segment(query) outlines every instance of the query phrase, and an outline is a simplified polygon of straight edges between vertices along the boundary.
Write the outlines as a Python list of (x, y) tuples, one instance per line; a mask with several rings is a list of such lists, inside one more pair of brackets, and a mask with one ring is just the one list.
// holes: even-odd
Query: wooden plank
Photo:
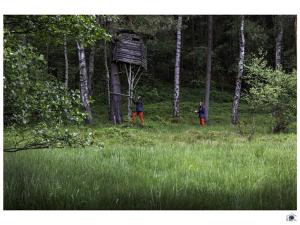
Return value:
[(147, 50), (141, 37), (140, 36), (133, 33), (122, 33), (118, 35), (118, 40), (113, 51), (113, 60), (116, 61), (138, 65), (139, 65), (146, 69), (147, 67), (147, 57), (146, 59)]
[(120, 50), (124, 49), (131, 50), (135, 51), (144, 52), (141, 48), (139, 45), (139, 47), (126, 45), (117, 45), (116, 49)]
[(115, 58), (117, 60), (121, 60), (126, 59), (131, 60), (138, 61), (142, 63), (142, 62), (143, 61), (138, 58), (128, 57), (124, 56), (120, 56)]
[(124, 58), (121, 60), (116, 60), (114, 61), (129, 63), (137, 65), (142, 65), (140, 61), (133, 60)]
[(133, 57), (142, 59), (143, 58), (141, 54), (140, 53), (132, 54), (132, 51), (131, 53), (124, 51), (116, 51), (116, 55), (125, 55), (129, 57), (132, 56)]

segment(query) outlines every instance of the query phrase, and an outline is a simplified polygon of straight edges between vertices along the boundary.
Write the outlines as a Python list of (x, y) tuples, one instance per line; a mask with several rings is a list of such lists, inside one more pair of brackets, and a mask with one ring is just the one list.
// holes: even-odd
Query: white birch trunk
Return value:
[(208, 39), (207, 58), (207, 66), (206, 77), (205, 96), (205, 102), (204, 100), (205, 108), (205, 115), (207, 121), (208, 119), (209, 101), (210, 95), (211, 77), (211, 72), (212, 58), (212, 54), (213, 36), (213, 18), (212, 16), (208, 16)]
[(130, 121), (132, 112), (131, 108), (132, 104), (130, 103), (132, 103), (131, 98), (132, 100), (132, 93), (133, 85), (132, 68), (131, 64), (129, 64), (128, 75), (127, 74), (128, 78), (128, 121)]
[(283, 31), (282, 18), (283, 17), (279, 16), (277, 18), (277, 33), (278, 31), (276, 38), (275, 55), (275, 67), (276, 69), (280, 69), (282, 66), (282, 45)]
[(173, 108), (173, 117), (178, 117), (180, 116), (179, 105), (180, 84), (180, 64), (181, 46), (181, 38), (182, 20), (182, 16), (178, 16), (177, 33), (176, 55), (175, 65), (174, 84), (174, 89)]
[(81, 100), (87, 114), (86, 122), (87, 124), (91, 124), (92, 122), (92, 118), (91, 109), (89, 101), (88, 81), (87, 80), (87, 68), (86, 64), (85, 53), (84, 48), (78, 40), (77, 42), (77, 46), (79, 63), (80, 77), (80, 90)]
[(68, 58), (67, 43), (67, 39), (65, 34), (64, 39), (64, 51), (65, 67), (65, 87), (68, 88), (69, 78), (69, 67)]
[(238, 122), (239, 116), (239, 112), (238, 112), (240, 100), (241, 91), (242, 75), (243, 77), (244, 64), (245, 46), (244, 27), (244, 16), (241, 16), (240, 35), (240, 51), (239, 56), (238, 73), (236, 81), (235, 92), (233, 100), (232, 112), (232, 116), (231, 120), (232, 124), (237, 124)]

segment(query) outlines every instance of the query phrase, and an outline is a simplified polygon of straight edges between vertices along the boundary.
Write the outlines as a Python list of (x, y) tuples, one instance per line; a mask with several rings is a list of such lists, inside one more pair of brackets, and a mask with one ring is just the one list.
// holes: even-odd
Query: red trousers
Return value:
[(202, 126), (206, 125), (205, 124), (205, 118), (199, 118), (199, 124)]
[(133, 112), (132, 119), (132, 123), (135, 124), (137, 115), (139, 116), (141, 123), (142, 127), (144, 124), (144, 119), (143, 112)]

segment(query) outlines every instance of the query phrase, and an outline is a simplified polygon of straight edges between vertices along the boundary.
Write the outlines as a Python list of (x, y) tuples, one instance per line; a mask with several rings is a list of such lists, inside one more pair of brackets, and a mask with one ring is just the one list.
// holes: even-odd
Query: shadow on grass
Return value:
[(172, 190), (163, 192), (151, 190), (146, 194), (145, 192), (141, 193), (137, 190), (130, 192), (121, 191), (112, 193), (86, 193), (88, 194), (80, 193), (69, 195), (64, 195), (62, 191), (58, 194), (46, 193), (40, 190), (38, 195), (34, 196), (24, 192), (20, 195), (16, 194), (8, 198), (6, 193), (4, 197), (4, 209), (7, 210), (297, 210), (295, 189), (284, 185), (275, 187), (266, 185), (254, 192), (247, 192), (246, 190), (238, 194), (225, 192), (212, 192), (205, 190), (199, 190), (187, 189), (176, 192)]

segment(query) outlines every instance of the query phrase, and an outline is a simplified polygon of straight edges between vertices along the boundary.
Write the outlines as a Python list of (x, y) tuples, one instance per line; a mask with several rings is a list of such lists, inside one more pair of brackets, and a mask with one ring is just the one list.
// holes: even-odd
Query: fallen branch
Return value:
[(36, 145), (34, 146), (27, 146), (21, 147), (11, 148), (7, 148), (5, 149), (4, 147), (4, 152), (15, 152), (24, 150), (37, 149), (42, 149), (51, 147), (48, 145)]

